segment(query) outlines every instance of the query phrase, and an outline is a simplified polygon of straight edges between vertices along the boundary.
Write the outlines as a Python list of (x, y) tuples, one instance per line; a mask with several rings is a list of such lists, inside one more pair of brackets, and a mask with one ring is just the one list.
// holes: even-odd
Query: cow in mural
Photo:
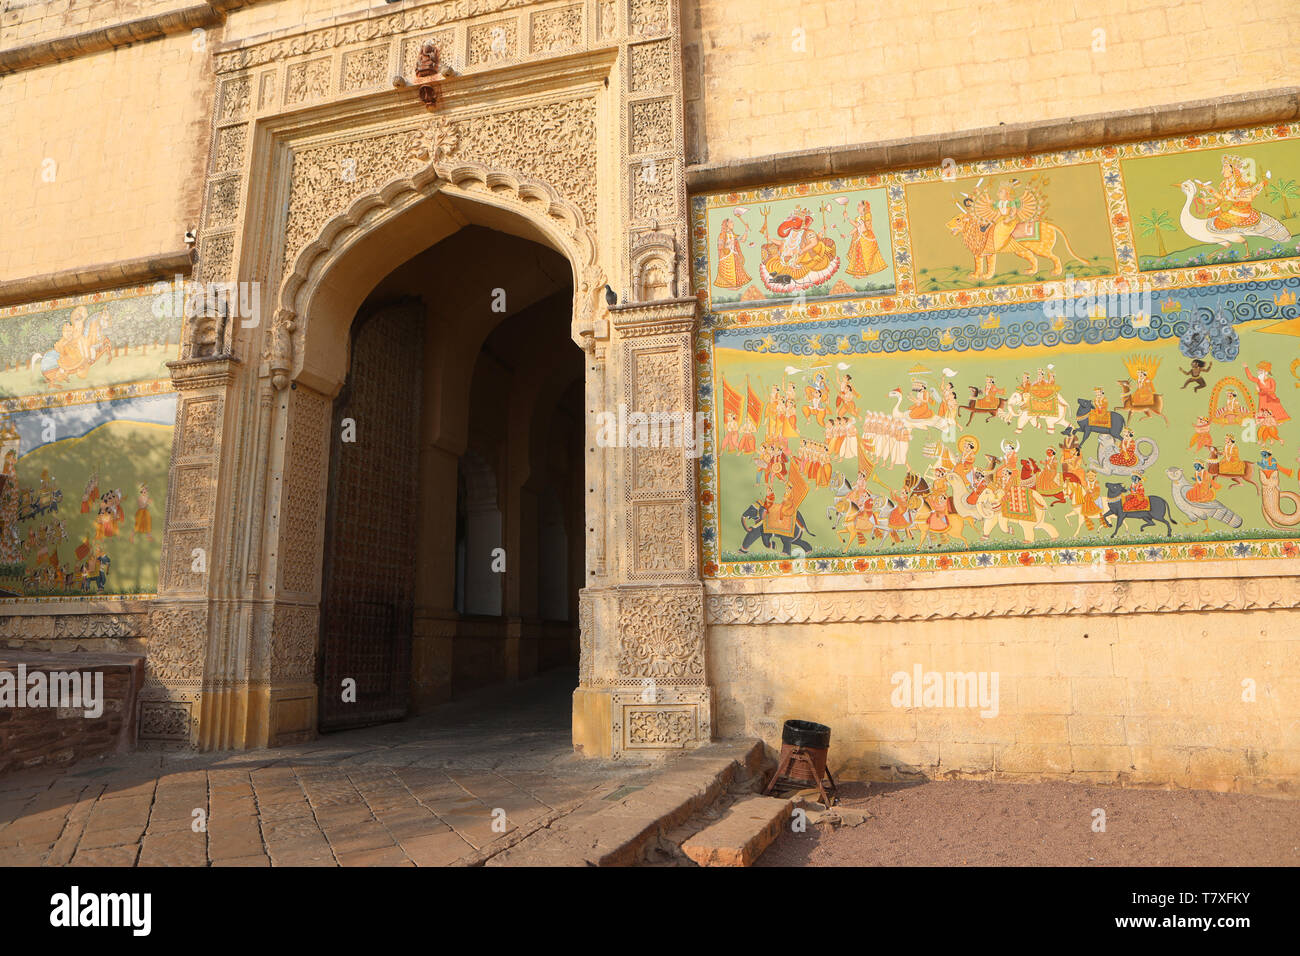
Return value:
[(1077, 437), (1077, 445), (1081, 448), (1091, 434), (1108, 435), (1118, 444), (1125, 427), (1125, 418), (1121, 413), (1112, 411), (1107, 407), (1092, 400), (1078, 398), (1075, 417), (1076, 425), (1066, 427), (1063, 432), (1068, 436)]

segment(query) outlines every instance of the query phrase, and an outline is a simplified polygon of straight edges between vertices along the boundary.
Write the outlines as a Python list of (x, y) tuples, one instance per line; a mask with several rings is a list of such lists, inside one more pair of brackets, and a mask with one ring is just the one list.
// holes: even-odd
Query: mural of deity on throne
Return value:
[(760, 231), (766, 241), (762, 245), (760, 265), (760, 277), (766, 287), (773, 292), (788, 294), (808, 289), (828, 281), (841, 266), (835, 243), (826, 233), (824, 221), (822, 231), (818, 232), (814, 227), (814, 218), (808, 207), (798, 206), (776, 229), (778, 241), (773, 241), (770, 236), (767, 209), (763, 210), (763, 224)]

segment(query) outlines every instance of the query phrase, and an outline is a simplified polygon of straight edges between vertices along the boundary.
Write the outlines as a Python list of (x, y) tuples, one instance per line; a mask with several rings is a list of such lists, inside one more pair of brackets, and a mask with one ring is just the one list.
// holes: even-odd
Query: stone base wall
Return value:
[[(1293, 610), (1140, 614), (829, 624), (783, 624), (710, 626), (707, 641), (719, 737), (756, 736), (778, 749), (783, 721), (797, 717), (831, 726), (830, 766), (837, 779), (883, 781), (925, 778), (1076, 782), (1300, 795), (1300, 643)], [(981, 672), (998, 677), (997, 716), (980, 717), (980, 707), (893, 706), (903, 687), (900, 672), (912, 677), (918, 664), (924, 672)]]
[(19, 663), (25, 665), (27, 675), (57, 671), (103, 673), (103, 707), (101, 716), (89, 719), (81, 709), (0, 707), (0, 775), (37, 767), (65, 766), (85, 758), (112, 752), (124, 752), (132, 748), (135, 738), (137, 698), (144, 676), (144, 657), (139, 655), (74, 653), (52, 654), (29, 652), (0, 651), (0, 670), (17, 676)]

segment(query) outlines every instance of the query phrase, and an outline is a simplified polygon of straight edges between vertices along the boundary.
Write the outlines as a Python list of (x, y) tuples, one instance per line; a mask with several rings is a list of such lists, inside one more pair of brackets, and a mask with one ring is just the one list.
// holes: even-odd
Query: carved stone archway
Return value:
[[(213, 149), (200, 237), (199, 280), (259, 282), (265, 322), (231, 321), (229, 355), (193, 350), (172, 371), (180, 395), (160, 587), (142, 710), (176, 738), (207, 748), (262, 746), (302, 739), (316, 732), (315, 661), (331, 401), (347, 370), (346, 330), (365, 294), (391, 269), (470, 221), (542, 242), (561, 253), (573, 268), (572, 336), (586, 352), (586, 585), (580, 597), (581, 685), (574, 697), (574, 746), (591, 756), (677, 749), (707, 741), (711, 734), (697, 546), (694, 461), (680, 448), (600, 447), (594, 416), (620, 408), (673, 413), (693, 422), (692, 353), (696, 301), (671, 296), (687, 287), (685, 195), (676, 4), (655, 2), (663, 17), (600, 18), (600, 38), (584, 33), (579, 53), (539, 53), (516, 65), (482, 66), (445, 82), (433, 120), (401, 89), (350, 95), (349, 57), (379, 50), (347, 47), (370, 40), (340, 30), (302, 44), (252, 43), (219, 54)], [(390, 63), (421, 37), (402, 34), (403, 14), (393, 14)], [(309, 89), (292, 85), (299, 65), (321, 80)], [(471, 17), (450, 42), (472, 42), (479, 29)], [(606, 283), (622, 292), (623, 305), (605, 306)], [(335, 92), (321, 44), (343, 78)], [(303, 88), (321, 102), (304, 106)], [(521, 7), (520, 21), (540, 15)], [(659, 300), (641, 303), (646, 288)]]

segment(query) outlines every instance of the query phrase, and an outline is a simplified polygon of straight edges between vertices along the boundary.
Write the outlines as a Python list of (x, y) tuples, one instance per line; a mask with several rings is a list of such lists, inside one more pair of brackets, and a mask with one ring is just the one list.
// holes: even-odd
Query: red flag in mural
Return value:
[(761, 423), (763, 415), (763, 404), (758, 396), (749, 385), (747, 379), (747, 414), (749, 418), (756, 426)]
[(722, 382), (724, 397), (723, 407), (726, 414), (736, 416), (739, 421), (742, 399), (740, 393), (730, 386), (726, 381), (724, 375)]

